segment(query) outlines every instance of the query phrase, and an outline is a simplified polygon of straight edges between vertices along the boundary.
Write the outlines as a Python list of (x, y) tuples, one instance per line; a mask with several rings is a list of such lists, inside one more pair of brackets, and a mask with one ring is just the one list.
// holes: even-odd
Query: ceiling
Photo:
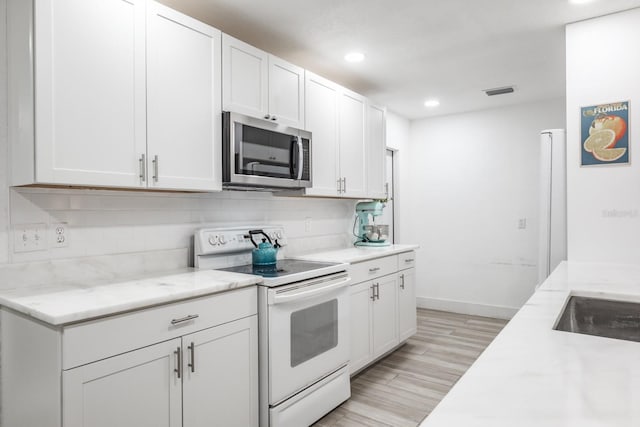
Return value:
[[(565, 63), (564, 24), (640, 6), (640, 0), (600, 0), (581, 5), (572, 5), (566, 0), (444, 0), (323, 0), (160, 0), (161, 2), (209, 24), (229, 34), (370, 97), (376, 102), (409, 119), (468, 111), (562, 97), (565, 91)], [(515, 93), (491, 97), (486, 96), (481, 90), (509, 85), (515, 86)], [(344, 55), (351, 50), (360, 50), (367, 56), (363, 63), (351, 64), (344, 61)], [(430, 109), (422, 105), (427, 98), (438, 98), (441, 106)]]

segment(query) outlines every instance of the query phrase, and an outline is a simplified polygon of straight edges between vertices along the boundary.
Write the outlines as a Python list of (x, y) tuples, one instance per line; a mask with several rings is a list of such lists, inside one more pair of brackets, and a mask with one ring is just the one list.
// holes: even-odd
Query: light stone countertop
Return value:
[(640, 302), (640, 266), (563, 262), (534, 294), (428, 417), (421, 423), (420, 427), (621, 427), (640, 426), (640, 343), (552, 330), (570, 294)]
[(355, 247), (336, 249), (313, 253), (297, 255), (293, 258), (324, 262), (344, 262), (352, 264), (369, 260), (410, 251), (417, 249), (420, 245), (404, 244), (400, 244), (381, 247)]
[(0, 291), (0, 304), (52, 325), (61, 325), (165, 303), (217, 293), (253, 285), (263, 281), (259, 276), (248, 275), (214, 270), (195, 270), (188, 267), (173, 272), (155, 273), (148, 273), (130, 277), (104, 279), (88, 278), (84, 281), (80, 280), (45, 283), (22, 286), (6, 287)]

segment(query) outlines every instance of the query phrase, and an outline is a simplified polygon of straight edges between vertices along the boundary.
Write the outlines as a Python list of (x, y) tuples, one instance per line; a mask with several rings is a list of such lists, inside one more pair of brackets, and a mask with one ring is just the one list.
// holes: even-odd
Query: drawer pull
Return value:
[(198, 313), (193, 315), (189, 315), (182, 318), (175, 319), (171, 320), (171, 324), (174, 325), (175, 325), (189, 321), (193, 320), (199, 317)]
[(380, 270), (380, 267), (376, 267), (374, 268), (369, 268), (369, 272), (372, 273), (376, 272)]
[(407, 258), (409, 259), (405, 259), (405, 263), (415, 262), (414, 261), (414, 259), (412, 258)]

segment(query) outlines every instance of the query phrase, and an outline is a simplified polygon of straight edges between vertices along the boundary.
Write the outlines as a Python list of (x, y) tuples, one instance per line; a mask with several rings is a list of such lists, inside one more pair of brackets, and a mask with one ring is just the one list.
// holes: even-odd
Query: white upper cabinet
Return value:
[(221, 32), (209, 26), (156, 3), (150, 3), (147, 24), (147, 134), (148, 143), (146, 165), (149, 187), (167, 189), (221, 190), (221, 95)]
[(221, 100), (220, 32), (199, 22), (148, 0), (38, 0), (32, 1), (8, 0), (9, 102), (9, 136), (13, 165), (11, 185), (43, 184), (193, 190), (220, 190)]
[(224, 33), (222, 37), (223, 53), (223, 109), (299, 128), (304, 128), (304, 69), (296, 66)]
[(366, 149), (367, 193), (368, 197), (379, 199), (384, 199), (388, 197), (385, 186), (386, 180), (385, 168), (386, 152), (386, 109), (372, 104), (368, 103), (367, 108), (367, 142)]
[(268, 53), (265, 52), (226, 34), (223, 34), (223, 109), (255, 117), (264, 118), (268, 113)]
[(334, 83), (307, 71), (305, 91), (306, 129), (312, 133), (312, 187), (305, 190), (307, 195), (326, 196), (339, 196), (340, 165), (338, 138), (338, 103), (340, 87)]
[(356, 198), (364, 198), (368, 197), (366, 190), (365, 133), (365, 125), (366, 99), (362, 96), (353, 92), (343, 89), (340, 98), (339, 121), (340, 165), (342, 180), (342, 196)]
[(366, 102), (365, 98), (313, 73), (306, 71), (305, 99), (306, 127), (312, 134), (312, 187), (305, 190), (306, 195), (314, 196), (367, 198), (365, 136)]
[(270, 119), (279, 123), (286, 124), (298, 128), (303, 128), (305, 123), (304, 118), (304, 79), (305, 71), (301, 68), (272, 55), (269, 55), (269, 109)]
[[(12, 185), (39, 183), (141, 187), (139, 176), (138, 159), (146, 151), (145, 101), (145, 0), (101, 0), (89, 2), (76, 0), (8, 0), (9, 75), (10, 79), (10, 139), (15, 170)], [(29, 45), (33, 36), (33, 50)]]

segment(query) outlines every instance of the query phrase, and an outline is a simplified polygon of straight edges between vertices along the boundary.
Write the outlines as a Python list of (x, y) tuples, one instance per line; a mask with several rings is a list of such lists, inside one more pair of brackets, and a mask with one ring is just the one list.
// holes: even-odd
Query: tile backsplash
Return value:
[[(292, 197), (277, 197), (269, 193), (246, 192), (198, 193), (163, 193), (80, 189), (10, 188), (9, 192), (7, 233), (0, 237), (0, 262), (15, 263), (138, 252), (191, 248), (193, 233), (197, 228), (215, 226), (282, 224), (289, 238), (288, 254), (348, 245), (352, 240), (350, 236), (353, 223), (355, 200), (315, 199)], [(48, 228), (45, 249), (31, 252), (14, 252), (14, 234), (26, 225), (43, 224)], [(52, 225), (66, 222), (67, 247), (54, 247), (51, 241)]]

